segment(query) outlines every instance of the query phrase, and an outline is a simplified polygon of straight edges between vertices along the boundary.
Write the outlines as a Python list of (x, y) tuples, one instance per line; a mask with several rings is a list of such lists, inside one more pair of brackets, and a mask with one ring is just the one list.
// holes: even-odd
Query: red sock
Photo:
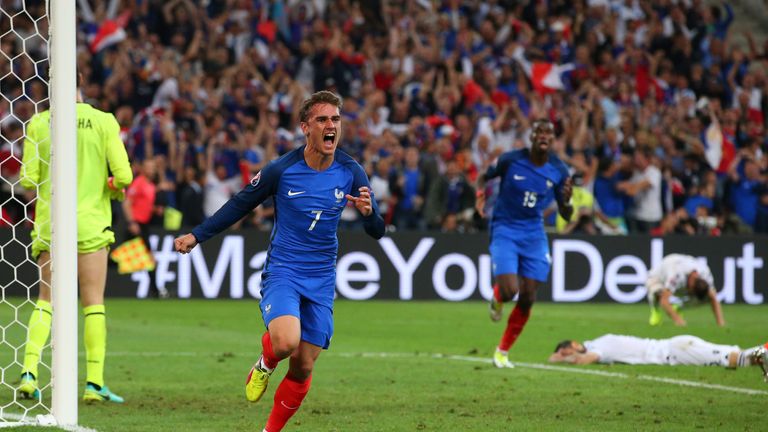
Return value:
[(273, 369), (277, 366), (280, 360), (274, 353), (272, 347), (271, 338), (269, 332), (265, 332), (262, 338), (262, 352), (263, 362), (266, 367)]
[(274, 404), (267, 422), (265, 429), (268, 432), (277, 432), (281, 430), (289, 419), (297, 412), (310, 387), (312, 376), (301, 382), (295, 380), (289, 373), (285, 377), (277, 389), (274, 398)]
[(530, 315), (530, 309), (524, 311), (517, 305), (516, 305), (509, 317), (505, 331), (497, 348), (502, 351), (508, 351), (522, 331)]
[(500, 288), (498, 283), (497, 283), (493, 285), (493, 295), (495, 300), (499, 303), (503, 303), (503, 300), (500, 292)]

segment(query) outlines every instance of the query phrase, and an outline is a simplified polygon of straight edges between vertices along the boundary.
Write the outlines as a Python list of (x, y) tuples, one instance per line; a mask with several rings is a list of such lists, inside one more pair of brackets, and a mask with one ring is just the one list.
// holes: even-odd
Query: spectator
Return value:
[(620, 175), (619, 170), (620, 165), (609, 158), (602, 158), (598, 165), (598, 175), (594, 182), (595, 212), (595, 223), (602, 233), (607, 234), (627, 234), (627, 225), (624, 217), (625, 211), (624, 205), (626, 196), (618, 190), (619, 178)]
[(370, 177), (371, 190), (377, 202), (380, 211), (386, 223), (391, 223), (394, 209), (396, 202), (391, 191), (391, 185), (394, 180), (393, 175), (391, 157), (380, 158), (376, 165), (375, 170)]
[[(155, 160), (151, 158), (145, 160), (138, 165), (133, 181), (127, 190), (125, 199), (122, 207), (127, 223), (126, 238), (141, 237), (147, 247), (152, 248), (149, 239), (150, 229), (153, 225), (153, 219), (159, 211), (156, 201), (157, 191), (157, 168)], [(149, 289), (151, 294), (161, 298), (168, 298), (170, 295), (167, 289), (158, 285), (155, 276), (155, 269), (149, 272)]]
[(597, 234), (597, 229), (594, 220), (594, 209), (595, 197), (584, 185), (584, 178), (583, 174), (578, 172), (572, 176), (573, 184), (571, 203), (574, 209), (570, 219), (566, 221), (561, 215), (557, 214), (556, 219), (556, 228), (558, 233), (580, 233)]
[(206, 217), (210, 217), (226, 202), (237, 192), (241, 189), (242, 184), (236, 170), (233, 174), (222, 161), (215, 161), (215, 155), (219, 145), (226, 139), (224, 133), (220, 133), (217, 137), (208, 144), (207, 162), (206, 164), (207, 168), (205, 180), (205, 190), (203, 208)]
[(764, 234), (768, 233), (768, 190), (764, 189), (760, 196), (760, 203), (757, 214), (754, 228), (755, 232)]
[(397, 203), (395, 211), (395, 220), (394, 224), (400, 229), (410, 229), (419, 228), (423, 229), (425, 224), (422, 218), (422, 209), (427, 188), (425, 174), (419, 165), (419, 151), (414, 147), (409, 147), (405, 153), (405, 163), (401, 172), (398, 174), (397, 181), (393, 189), (393, 193), (397, 198)]
[(634, 152), (634, 173), (630, 180), (620, 183), (617, 187), (619, 191), (633, 198), (633, 204), (629, 211), (628, 223), (630, 232), (637, 233), (648, 233), (660, 223), (663, 216), (662, 206), (661, 189), (662, 176), (660, 171), (652, 162), (651, 158), (652, 154), (649, 148), (639, 148)]
[(178, 210), (182, 212), (182, 226), (188, 227), (198, 225), (204, 221), (205, 215), (203, 206), (204, 200), (204, 191), (206, 175), (192, 166), (188, 166), (183, 169), (182, 181), (177, 185), (178, 201)]
[(452, 160), (447, 162), (445, 176), (438, 178), (431, 186), (428, 194), (424, 212), (424, 218), (429, 228), (438, 229), (447, 232), (465, 231), (470, 226), (474, 212), (475, 196), (475, 191), (460, 171), (457, 162)]
[(756, 226), (755, 225), (760, 199), (766, 184), (757, 162), (752, 158), (748, 152), (743, 151), (733, 162), (730, 172), (730, 177), (732, 181), (730, 205), (733, 207), (735, 213), (740, 217), (743, 222), (752, 227)]
[[(699, 192), (705, 176), (714, 169), (718, 176), (710, 215), (731, 228), (736, 188), (727, 185), (732, 162), (738, 152), (747, 148), (763, 172), (768, 167), (759, 149), (765, 142), (768, 78), (759, 67), (765, 60), (765, 43), (746, 32), (747, 50), (731, 43), (735, 17), (729, 4), (713, 5), (706, 2), (464, 2), (455, 8), (447, 3), (344, 1), (332, 10), (323, 2), (196, 2), (192, 0), (80, 2), (78, 36), (81, 43), (76, 64), (91, 84), (85, 90), (87, 101), (117, 115), (132, 161), (163, 156), (175, 170), (159, 182), (169, 205), (180, 202), (183, 190), (166, 186), (184, 183), (178, 164), (206, 172), (218, 164), (225, 166), (225, 178), (251, 179), (264, 164), (294, 148), (304, 136), (296, 130), (297, 102), (318, 89), (333, 88), (345, 98), (343, 148), (371, 167), (388, 157), (397, 178), (390, 191), (397, 200), (390, 221), (400, 229), (421, 229), (425, 227), (423, 203), (430, 186), (455, 158), (470, 177), (504, 151), (526, 146), (530, 118), (547, 117), (562, 129), (562, 140), (554, 144), (561, 156), (609, 158), (620, 164), (643, 147), (652, 148), (663, 176), (659, 198), (648, 208), (628, 207), (631, 222), (652, 215), (653, 222), (674, 213)], [(0, 151), (17, 153), (21, 126), (34, 112), (46, 109), (45, 67), (47, 22), (44, 5), (26, 4), (24, 14), (14, 2), (5, 11), (11, 19), (0, 21), (0, 35), (13, 30), (23, 38), (2, 38), (0, 69)], [(122, 27), (125, 37), (91, 51), (92, 36), (108, 19)], [(27, 197), (4, 186), (3, 197), (15, 196), (3, 210), (14, 220), (21, 220)], [(605, 195), (596, 180), (595, 222), (602, 227)], [(227, 197), (208, 197), (209, 183), (204, 190), (204, 201), (223, 202)], [(216, 147), (213, 166), (206, 163), (210, 146)], [(629, 199), (631, 205), (649, 193), (645, 189)], [(584, 170), (586, 187), (591, 189), (592, 173)], [(763, 188), (767, 180), (761, 175), (754, 185)], [(4, 175), (12, 169), (12, 160), (3, 164)], [(406, 159), (419, 159), (415, 170)]]

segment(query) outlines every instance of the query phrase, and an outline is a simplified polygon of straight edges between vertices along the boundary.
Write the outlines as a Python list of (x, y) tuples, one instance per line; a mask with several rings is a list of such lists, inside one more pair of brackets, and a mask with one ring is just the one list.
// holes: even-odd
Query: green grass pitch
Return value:
[[(287, 424), (286, 431), (495, 431), (522, 430), (549, 431), (706, 430), (765, 431), (768, 385), (762, 381), (758, 367), (730, 371), (719, 367), (598, 365), (564, 366), (565, 370), (539, 369), (558, 342), (565, 338), (588, 339), (608, 332), (660, 338), (687, 333), (715, 342), (751, 346), (768, 341), (768, 306), (724, 305), (727, 328), (717, 328), (707, 306), (684, 311), (689, 327), (675, 328), (668, 319), (661, 327), (649, 328), (647, 305), (585, 304), (536, 304), (526, 329), (510, 353), (512, 361), (523, 363), (514, 369), (494, 369), (489, 360), (504, 326), (489, 321), (485, 302), (362, 302), (338, 301), (335, 310), (336, 331), (330, 349), (318, 359), (311, 391), (296, 416)], [(126, 398), (126, 405), (79, 405), (79, 425), (98, 431), (261, 431), (271, 406), (272, 396), (286, 369), (283, 363), (274, 374), (267, 394), (259, 404), (249, 404), (244, 397), (244, 378), (259, 353), (263, 326), (256, 301), (149, 301), (110, 299), (107, 305), (109, 337), (106, 372), (107, 385)], [(19, 368), (9, 345), (20, 345), (24, 333), (19, 324), (10, 325), (14, 310), (6, 302), (0, 306), (5, 342), (0, 353), (5, 381), (0, 394), (6, 413), (20, 413), (21, 407), (9, 405)], [(718, 389), (655, 381), (658, 377), (700, 385), (720, 385), (728, 388)], [(26, 323), (29, 307), (19, 310), (19, 318)], [(81, 387), (86, 373), (81, 348)], [(6, 430), (40, 430), (29, 427)]]

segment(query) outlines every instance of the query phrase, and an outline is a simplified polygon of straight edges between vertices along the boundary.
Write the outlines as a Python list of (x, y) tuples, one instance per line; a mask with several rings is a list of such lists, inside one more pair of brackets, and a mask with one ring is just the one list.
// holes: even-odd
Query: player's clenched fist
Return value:
[(189, 253), (197, 244), (197, 240), (193, 234), (189, 233), (189, 234), (184, 235), (177, 238), (174, 241), (175, 250), (183, 254)]
[(367, 217), (372, 213), (372, 209), (371, 196), (368, 188), (364, 186), (359, 188), (360, 195), (357, 198), (349, 194), (346, 195), (347, 200), (353, 202), (355, 206), (360, 212), (363, 216)]

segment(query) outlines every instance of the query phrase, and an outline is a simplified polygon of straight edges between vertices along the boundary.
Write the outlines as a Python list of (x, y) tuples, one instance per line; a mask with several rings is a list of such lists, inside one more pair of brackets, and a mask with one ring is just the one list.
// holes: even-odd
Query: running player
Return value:
[(306, 144), (271, 163), (255, 176), (250, 183), (211, 217), (187, 234), (175, 240), (176, 251), (189, 253), (199, 242), (203, 242), (235, 223), (270, 196), (274, 197), (276, 216), (263, 276), (260, 307), (267, 331), (262, 338), (262, 355), (250, 371), (246, 383), (246, 398), (252, 402), (258, 401), (265, 392), (270, 375), (280, 360), (290, 357), (289, 370), (275, 393), (274, 403), (264, 431), (278, 432), (298, 409), (310, 387), (312, 370), (321, 351), (328, 348), (333, 332), (332, 312), (336, 278), (335, 267), (338, 247), (337, 232), (341, 213), (349, 199), (362, 214), (366, 233), (377, 239), (384, 235), (384, 222), (371, 195), (369, 181), (362, 167), (351, 157), (337, 148), (341, 133), (340, 98), (330, 91), (319, 91), (305, 100), (300, 109), (300, 127), (306, 138)]
[(686, 323), (677, 310), (691, 295), (699, 300), (709, 300), (718, 326), (725, 326), (721, 305), (718, 300), (711, 271), (707, 265), (692, 256), (679, 254), (670, 254), (663, 258), (660, 264), (650, 270), (646, 283), (648, 301), (651, 307), (651, 315), (649, 321), (650, 325), (659, 325), (662, 321), (662, 315), (659, 309), (663, 309), (676, 325), (685, 327)]
[(637, 364), (721, 366), (732, 368), (757, 365), (762, 367), (764, 377), (768, 363), (768, 343), (743, 350), (734, 345), (722, 345), (711, 343), (694, 336), (682, 335), (667, 339), (648, 339), (631, 336), (607, 334), (583, 343), (573, 340), (566, 340), (559, 343), (548, 361), (579, 364), (603, 363), (607, 364), (614, 363)]
[(485, 175), (480, 178), (477, 195), (476, 208), (482, 217), (485, 203), (484, 182), (498, 176), (501, 180), (498, 197), (495, 204), (491, 223), (490, 248), (493, 274), (495, 278), (494, 293), (490, 303), (491, 320), (496, 321), (501, 319), (503, 303), (511, 300), (519, 293), (517, 304), (508, 318), (507, 325), (494, 354), (493, 361), (496, 367), (513, 367), (508, 358), (508, 351), (522, 331), (529, 317), (539, 283), (547, 280), (551, 262), (547, 238), (543, 224), (542, 212), (556, 199), (559, 212), (564, 219), (569, 220), (574, 210), (570, 203), (572, 188), (567, 166), (550, 152), (555, 136), (554, 126), (549, 120), (537, 120), (532, 123), (531, 149), (516, 150), (502, 154), (495, 165), (490, 167)]
[[(133, 177), (125, 147), (120, 137), (120, 127), (114, 116), (84, 103), (78, 89), (78, 102), (76, 108), (77, 126), (77, 155), (78, 275), (81, 303), (84, 315), (84, 340), (86, 351), (87, 377), (83, 400), (90, 402), (108, 401), (122, 404), (123, 398), (111, 392), (104, 383), (103, 373), (106, 349), (106, 316), (104, 297), (107, 269), (107, 249), (116, 240), (111, 228), (112, 218), (110, 198), (123, 195), (121, 191), (131, 183)], [(18, 392), (22, 397), (41, 399), (37, 380), (40, 355), (50, 333), (52, 316), (51, 295), (50, 244), (51, 240), (50, 211), (51, 184), (50, 177), (50, 111), (45, 111), (33, 116), (28, 125), (24, 148), (21, 184), (26, 187), (37, 190), (36, 208), (31, 251), (40, 268), (39, 297), (29, 321), (22, 376)], [(108, 177), (110, 171), (114, 177)]]

